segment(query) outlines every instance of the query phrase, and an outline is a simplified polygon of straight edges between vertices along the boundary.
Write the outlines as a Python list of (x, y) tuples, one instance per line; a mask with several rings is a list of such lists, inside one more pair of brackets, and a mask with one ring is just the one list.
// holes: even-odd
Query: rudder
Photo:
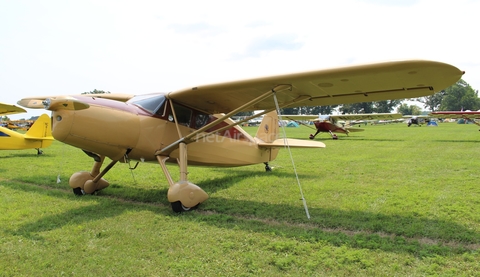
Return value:
[(264, 116), (258, 129), (255, 137), (261, 140), (266, 143), (270, 143), (278, 139), (279, 135), (279, 126), (278, 122), (279, 122), (278, 116), (276, 111), (274, 110), (264, 115)]
[(50, 117), (46, 114), (42, 114), (34, 123), (26, 133), (25, 136), (29, 139), (44, 139), (53, 140), (51, 128), (51, 122)]

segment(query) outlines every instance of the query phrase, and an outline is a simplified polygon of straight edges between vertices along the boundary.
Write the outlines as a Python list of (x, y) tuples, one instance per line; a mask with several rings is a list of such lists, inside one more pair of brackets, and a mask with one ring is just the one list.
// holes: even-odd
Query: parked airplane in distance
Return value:
[[(12, 150), (35, 149), (37, 150), (37, 154), (41, 154), (44, 152), (40, 149), (50, 146), (54, 139), (51, 132), (51, 122), (50, 118), (47, 114), (43, 114), (32, 125), (25, 134), (19, 132), (6, 127), (0, 127), (0, 150)], [(11, 104), (0, 103), (0, 115), (12, 114), (26, 112), (24, 109)]]
[(309, 138), (314, 139), (318, 133), (322, 132), (329, 133), (333, 139), (338, 139), (338, 136), (334, 133), (342, 133), (347, 135), (351, 132), (359, 132), (365, 130), (361, 128), (352, 127), (348, 126), (342, 126), (338, 121), (348, 121), (371, 120), (393, 120), (398, 119), (402, 117), (402, 115), (397, 113), (378, 113), (376, 114), (358, 114), (336, 115), (318, 115), (320, 116), (312, 115), (284, 115), (281, 117), (288, 119), (293, 120), (299, 123), (303, 120), (311, 121), (315, 126), (316, 130), (316, 134), (310, 134)]
[(480, 111), (472, 111), (466, 110), (468, 111), (442, 111), (432, 112), (428, 115), (432, 117), (447, 119), (445, 118), (456, 119), (462, 119), (467, 120), (472, 122), (478, 126), (480, 126), (480, 124), (474, 119), (480, 119)]

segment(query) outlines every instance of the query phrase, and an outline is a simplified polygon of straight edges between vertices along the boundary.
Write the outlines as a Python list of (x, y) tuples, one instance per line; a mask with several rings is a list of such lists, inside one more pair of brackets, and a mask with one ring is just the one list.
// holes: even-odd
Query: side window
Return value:
[[(174, 108), (176, 115), (178, 123), (179, 124), (186, 126), (190, 126), (192, 112), (189, 108), (182, 106), (178, 105), (174, 103)], [(171, 113), (168, 117), (169, 120), (172, 121), (175, 119)]]
[(202, 127), (208, 123), (210, 116), (206, 114), (200, 113), (195, 116), (195, 124), (194, 128), (197, 129), (201, 128)]

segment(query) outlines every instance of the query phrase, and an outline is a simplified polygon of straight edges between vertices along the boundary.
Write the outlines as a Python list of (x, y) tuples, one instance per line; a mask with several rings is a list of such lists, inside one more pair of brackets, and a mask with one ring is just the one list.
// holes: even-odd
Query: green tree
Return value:
[(94, 89), (93, 91), (88, 92), (84, 92), (81, 94), (110, 94), (110, 92), (108, 91), (106, 91)]
[(420, 115), (421, 113), (421, 108), (416, 105), (409, 105), (406, 103), (402, 103), (397, 109), (397, 113), (401, 113), (403, 115)]
[(400, 104), (401, 104), (402, 100), (398, 99), (396, 100), (388, 100), (373, 102), (374, 107), (374, 111), (377, 113), (389, 113), (394, 110), (394, 108)]
[(354, 114), (369, 113), (373, 113), (374, 111), (374, 107), (373, 102), (363, 102), (359, 103), (355, 103), (342, 105), (339, 109), (340, 112), (344, 114)]
[(291, 108), (284, 108), (280, 110), (282, 114), (291, 115), (319, 115), (317, 114), (327, 115), (332, 114), (334, 110), (338, 105), (333, 105), (331, 106), (306, 106)]
[(427, 110), (435, 111), (439, 108), (445, 95), (446, 95), (446, 91), (444, 90), (441, 91), (436, 93), (432, 95), (419, 98), (416, 99), (416, 101), (423, 103), (425, 108), (429, 109)]
[(280, 109), (281, 114), (290, 115), (296, 115), (300, 114), (301, 107), (286, 107), (288, 108), (284, 108)]
[(457, 83), (445, 89), (445, 94), (442, 100), (439, 110), (447, 111), (448, 110), (452, 111), (469, 110), (480, 110), (480, 100), (478, 97), (478, 91), (474, 91), (474, 89), (467, 83), (464, 80), (460, 79)]

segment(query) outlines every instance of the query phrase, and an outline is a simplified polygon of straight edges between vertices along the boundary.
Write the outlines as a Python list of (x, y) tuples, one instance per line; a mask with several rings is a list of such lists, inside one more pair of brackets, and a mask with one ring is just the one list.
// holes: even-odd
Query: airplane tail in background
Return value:
[(51, 144), (54, 139), (52, 135), (51, 126), (51, 121), (50, 117), (46, 114), (42, 114), (35, 122), (26, 133), (25, 135), (25, 139), (30, 140), (40, 140), (41, 142), (41, 147), (39, 148), (45, 148), (51, 145)]

